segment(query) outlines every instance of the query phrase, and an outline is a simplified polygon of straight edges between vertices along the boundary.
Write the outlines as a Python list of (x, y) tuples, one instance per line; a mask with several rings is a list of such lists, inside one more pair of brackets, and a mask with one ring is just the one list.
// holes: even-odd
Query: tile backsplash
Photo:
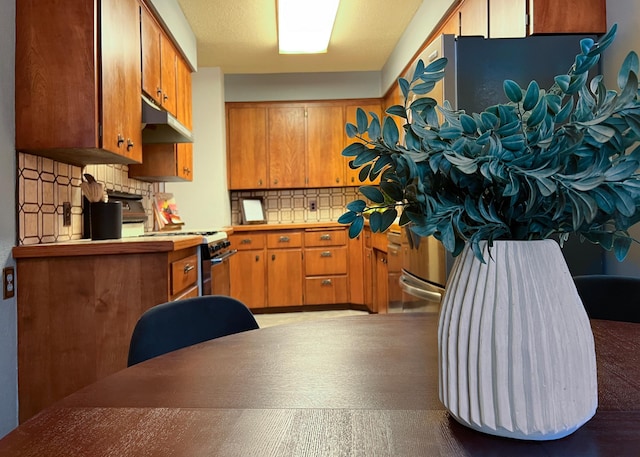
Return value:
[[(318, 188), (287, 190), (252, 191), (231, 191), (231, 216), (232, 224), (239, 224), (241, 217), (239, 202), (241, 198), (248, 198), (263, 197), (266, 222), (271, 224), (286, 223), (325, 222), (336, 221), (345, 212), (347, 203), (358, 198), (358, 187), (345, 187), (343, 188)], [(315, 210), (311, 208), (314, 202)]]
[[(84, 168), (62, 163), (46, 158), (18, 152), (17, 189), (17, 205), (18, 237), (17, 244), (21, 245), (47, 243), (83, 238), (82, 195), (80, 186), (83, 173), (89, 173), (95, 177), (97, 181), (103, 183), (106, 189), (126, 192), (143, 196), (143, 203), (147, 213), (147, 223), (146, 230), (152, 230), (154, 221), (150, 197), (159, 190), (159, 184), (148, 183), (128, 178), (128, 167), (124, 165), (88, 165)], [(71, 202), (71, 226), (63, 226), (63, 202)]]

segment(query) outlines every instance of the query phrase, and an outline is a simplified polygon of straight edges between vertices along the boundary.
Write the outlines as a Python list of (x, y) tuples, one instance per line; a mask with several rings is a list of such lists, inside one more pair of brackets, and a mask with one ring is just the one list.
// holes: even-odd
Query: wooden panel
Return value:
[(488, 0), (465, 0), (460, 7), (458, 12), (460, 29), (460, 35), (465, 36), (488, 36)]
[(554, 0), (529, 0), (529, 14), (530, 18), (529, 29), (529, 34), (574, 33), (586, 33), (603, 34), (607, 31), (606, 12), (606, 0), (565, 0), (561, 2)]
[(307, 276), (347, 274), (347, 247), (327, 247), (322, 249), (305, 249), (305, 273)]
[(343, 106), (307, 106), (307, 165), (308, 187), (341, 187), (345, 185), (345, 162), (341, 153), (344, 148), (344, 131), (345, 125), (343, 111)]
[(387, 264), (387, 253), (374, 249), (373, 250), (374, 261), (373, 266), (374, 292), (372, 297), (373, 311), (382, 314), (387, 313), (389, 296), (388, 284), (389, 278)]
[(198, 263), (197, 256), (194, 255), (175, 261), (171, 263), (171, 295), (177, 294), (179, 292), (192, 285), (197, 283), (198, 273)]
[(269, 107), (268, 112), (268, 131), (267, 136), (269, 164), (269, 188), (300, 188), (305, 186), (306, 155), (305, 134), (305, 109), (301, 107)]
[(267, 109), (262, 107), (227, 107), (228, 176), (230, 190), (249, 189), (259, 189), (268, 187), (267, 172), (268, 168), (266, 139), (267, 125)]
[(192, 77), (191, 70), (181, 56), (177, 56), (177, 113), (177, 119), (190, 130), (193, 128), (192, 109)]
[(166, 254), (133, 254), (129, 255), (19, 259), (17, 263), (18, 340), (18, 376), (20, 409), (19, 414), (21, 422), (55, 401), (107, 375), (125, 368), (131, 332), (140, 315), (151, 306), (165, 302), (168, 298), (168, 271)]
[(229, 237), (231, 243), (231, 247), (240, 251), (245, 250), (263, 249), (266, 245), (266, 239), (265, 234), (247, 233), (242, 234), (234, 234)]
[(327, 276), (324, 277), (305, 278), (305, 305), (339, 304), (348, 303), (348, 297), (347, 276)]
[(176, 300), (182, 300), (184, 299), (191, 298), (199, 296), (199, 292), (198, 285), (196, 284), (190, 288), (173, 298), (174, 302)]
[(322, 230), (318, 231), (314, 230), (307, 230), (304, 234), (304, 239), (305, 247), (335, 246), (346, 246), (347, 237), (347, 233), (345, 229), (335, 229), (333, 230)]
[(348, 240), (348, 281), (349, 303), (364, 305), (364, 256), (363, 237), (361, 233), (358, 237)]
[(303, 283), (302, 260), (302, 253), (301, 249), (272, 249), (267, 251), (267, 288), (268, 292), (267, 307), (298, 306), (303, 304)]
[(526, 0), (489, 0), (489, 38), (512, 38), (525, 37), (527, 33), (526, 20)]
[(266, 237), (267, 241), (267, 247), (270, 249), (300, 247), (302, 246), (302, 232), (279, 231), (275, 233), (267, 233)]
[(266, 305), (266, 287), (265, 250), (240, 250), (233, 256), (229, 258), (230, 274), (230, 290), (231, 296), (241, 301), (250, 308), (264, 308)]
[(161, 32), (150, 13), (145, 7), (141, 7), (141, 38), (142, 60), (142, 90), (159, 104), (161, 104), (162, 100), (161, 67), (161, 49), (160, 40)]

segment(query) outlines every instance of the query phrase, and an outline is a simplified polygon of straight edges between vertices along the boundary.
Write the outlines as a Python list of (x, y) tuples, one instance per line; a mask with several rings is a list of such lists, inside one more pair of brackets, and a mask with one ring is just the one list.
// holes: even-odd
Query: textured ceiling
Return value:
[(277, 44), (276, 13), (276, 0), (177, 0), (197, 38), (198, 58), (198, 67), (221, 67), (224, 74), (286, 73), (362, 71), (380, 71), (406, 27), (423, 0), (341, 0), (332, 36), (327, 53), (314, 55), (279, 55)]

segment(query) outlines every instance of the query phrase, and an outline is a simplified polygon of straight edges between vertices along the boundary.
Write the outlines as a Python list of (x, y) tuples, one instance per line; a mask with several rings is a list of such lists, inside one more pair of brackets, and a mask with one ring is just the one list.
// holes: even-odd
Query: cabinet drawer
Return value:
[(347, 247), (329, 247), (325, 249), (309, 249), (305, 250), (305, 272), (306, 276), (345, 274), (347, 273)]
[(334, 304), (344, 303), (348, 302), (347, 276), (326, 276), (324, 277), (310, 278), (306, 278), (305, 283), (305, 305), (311, 305)]
[(345, 229), (337, 229), (335, 230), (311, 231), (305, 231), (304, 238), (306, 248), (307, 247), (332, 246), (341, 246), (346, 245), (347, 234)]
[(183, 290), (192, 285), (197, 283), (198, 275), (198, 269), (197, 256), (195, 255), (177, 260), (171, 263), (171, 296)]
[(173, 299), (174, 301), (179, 300), (196, 297), (198, 296), (199, 292), (197, 285), (194, 285), (189, 289), (185, 291), (178, 296)]
[(267, 246), (269, 249), (286, 248), (293, 248), (302, 246), (302, 232), (278, 232), (276, 233), (271, 233), (267, 234)]
[(242, 250), (261, 249), (265, 247), (266, 240), (264, 234), (245, 234), (239, 234), (230, 236), (231, 245), (233, 249)]

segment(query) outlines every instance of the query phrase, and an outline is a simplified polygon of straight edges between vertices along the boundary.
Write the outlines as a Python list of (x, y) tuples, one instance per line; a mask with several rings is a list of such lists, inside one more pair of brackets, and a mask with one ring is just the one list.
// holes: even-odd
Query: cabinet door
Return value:
[(236, 254), (229, 258), (230, 274), (230, 295), (235, 298), (241, 301), (250, 308), (264, 308), (266, 305), (266, 290), (264, 250), (239, 250)]
[(460, 35), (465, 36), (488, 36), (488, 7), (487, 0), (464, 0), (458, 11)]
[(176, 116), (178, 120), (190, 130), (193, 128), (192, 115), (192, 77), (191, 70), (185, 61), (181, 57), (177, 57), (177, 111)]
[(489, 0), (489, 38), (517, 38), (526, 36), (526, 0)]
[(227, 123), (229, 190), (256, 189), (266, 189), (268, 184), (267, 175), (266, 126), (267, 125), (266, 108), (258, 107), (230, 107), (227, 111)]
[(348, 280), (349, 302), (353, 304), (357, 304), (361, 305), (365, 304), (364, 297), (364, 262), (363, 239), (361, 234), (359, 236), (348, 241)]
[(142, 63), (142, 89), (147, 95), (155, 100), (160, 105), (162, 101), (161, 62), (161, 32), (150, 12), (144, 7), (140, 7), (140, 25), (141, 41)]
[(341, 154), (344, 147), (344, 122), (342, 106), (307, 106), (307, 145), (308, 187), (344, 187), (345, 173), (345, 162)]
[[(351, 123), (356, 125), (356, 113), (358, 107), (362, 108), (367, 114), (369, 119), (371, 119), (370, 112), (376, 113), (380, 119), (381, 124), (383, 122), (382, 115), (382, 109), (381, 105), (378, 101), (377, 103), (347, 105), (345, 108), (345, 123)], [(359, 179), (359, 175), (360, 169), (353, 169), (347, 164), (354, 158), (339, 156), (346, 162), (346, 186), (355, 186), (366, 185), (380, 182), (380, 177), (377, 177), (373, 182), (368, 179), (362, 183)], [(353, 138), (348, 138), (345, 133), (345, 146), (359, 140)], [(403, 103), (402, 99), (396, 99), (394, 98), (389, 105), (398, 104), (402, 104)], [(368, 135), (365, 134), (364, 138), (369, 139)], [(402, 131), (401, 125), (398, 130)]]
[(142, 135), (140, 126), (141, 114), (140, 90), (141, 82), (139, 17), (138, 0), (114, 0), (107, 2), (101, 2), (101, 28), (102, 46), (101, 50), (102, 76), (102, 123), (103, 131), (102, 144), (104, 148), (118, 153), (136, 162), (142, 161)]
[(176, 78), (177, 68), (177, 53), (173, 45), (165, 35), (161, 33), (161, 73), (162, 93), (162, 106), (169, 112), (175, 116), (177, 115), (177, 82)]
[(182, 179), (185, 181), (193, 181), (193, 143), (176, 143), (177, 177)]
[(298, 306), (303, 305), (303, 295), (302, 291), (303, 285), (302, 254), (301, 249), (273, 249), (268, 251), (268, 258), (267, 275), (268, 279), (267, 288), (268, 292), (267, 307)]
[(373, 254), (374, 259), (373, 266), (373, 274), (375, 290), (372, 298), (374, 312), (381, 313), (387, 313), (388, 305), (388, 284), (389, 278), (387, 264), (387, 253), (374, 249)]
[(374, 265), (373, 251), (371, 247), (365, 247), (364, 250), (363, 281), (364, 289), (364, 303), (367, 308), (370, 312), (375, 312), (373, 302), (373, 297), (374, 293), (373, 288), (373, 263)]
[(556, 33), (561, 34), (565, 33), (569, 34), (576, 33), (601, 34), (605, 33), (607, 29), (606, 16), (606, 0), (566, 0), (562, 1), (552, 0), (529, 0), (529, 34), (545, 34)]
[(305, 107), (269, 107), (268, 112), (268, 132), (267, 136), (269, 172), (269, 188), (300, 188), (305, 187), (306, 154), (305, 135)]
[(128, 176), (139, 180), (153, 182), (192, 181), (193, 177), (192, 172), (192, 153), (193, 143), (180, 143), (178, 144), (145, 144), (143, 147), (143, 160), (141, 164), (130, 164), (128, 171)]

